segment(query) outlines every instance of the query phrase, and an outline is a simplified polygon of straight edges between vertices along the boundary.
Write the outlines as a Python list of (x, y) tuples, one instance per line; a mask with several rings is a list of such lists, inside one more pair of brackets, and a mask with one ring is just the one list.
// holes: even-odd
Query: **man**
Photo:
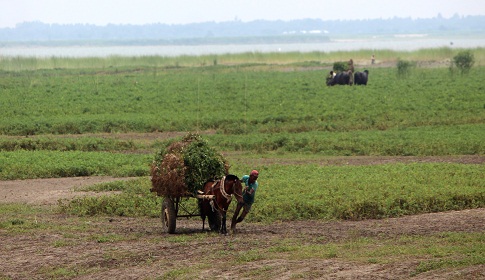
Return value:
[[(244, 175), (241, 180), (241, 181), (245, 183), (245, 187), (243, 191), (243, 198), (244, 202), (237, 205), (233, 218), (233, 222), (234, 225), (243, 221), (245, 217), (250, 211), (252, 204), (254, 203), (255, 193), (258, 187), (258, 183), (257, 180), (260, 173), (256, 170), (252, 170), (250, 175)], [(235, 222), (234, 220), (239, 214), (242, 207), (243, 211), (242, 213)]]
[(348, 73), (350, 77), (349, 81), (349, 85), (352, 85), (354, 81), (354, 68), (353, 59), (350, 59), (348, 63)]
[(333, 71), (330, 71), (330, 72), (326, 79), (326, 84), (329, 85), (336, 75), (337, 74)]
[(353, 59), (350, 59), (348, 63), (348, 70), (352, 72), (353, 74), (354, 72), (354, 66)]

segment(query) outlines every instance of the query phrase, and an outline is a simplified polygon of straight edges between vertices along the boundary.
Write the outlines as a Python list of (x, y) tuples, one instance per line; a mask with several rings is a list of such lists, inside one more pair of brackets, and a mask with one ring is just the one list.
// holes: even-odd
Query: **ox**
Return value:
[(364, 70), (363, 72), (356, 72), (354, 75), (354, 84), (357, 85), (367, 85), (368, 78), (369, 72), (368, 70)]
[(344, 72), (340, 72), (334, 75), (333, 78), (329, 78), (327, 81), (327, 86), (342, 85), (352, 85), (352, 72), (348, 71)]

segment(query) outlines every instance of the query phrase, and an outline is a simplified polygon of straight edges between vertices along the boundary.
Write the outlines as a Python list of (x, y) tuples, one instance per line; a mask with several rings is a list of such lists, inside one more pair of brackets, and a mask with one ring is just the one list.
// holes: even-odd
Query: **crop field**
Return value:
[[(168, 58), (155, 57), (88, 59), (52, 58), (0, 58), (0, 189), (5, 201), (0, 203), (0, 253), (11, 256), (0, 270), (0, 279), (134, 279), (253, 278), (268, 279), (331, 278), (352, 279), (480, 279), (485, 278), (485, 123), (484, 48), (474, 49), (476, 61), (471, 71), (463, 75), (448, 68), (455, 51), (450, 49), (404, 53), (383, 52), (376, 66), (365, 62), (371, 53), (254, 54)], [(175, 235), (161, 233), (160, 215), (161, 199), (150, 192), (149, 167), (156, 153), (189, 132), (197, 132), (229, 160), (231, 173), (241, 176), (253, 169), (260, 170), (260, 184), (253, 209), (234, 236), (200, 231), (203, 223), (197, 218), (179, 220)], [(357, 71), (370, 70), (368, 86), (325, 86), (325, 78), (335, 61), (346, 61), (352, 55)], [(417, 62), (408, 75), (399, 75), (395, 66), (397, 57)], [(104, 178), (112, 179), (80, 187), (67, 182), (67, 178)], [(40, 204), (21, 198), (35, 196), (48, 198)], [(56, 194), (48, 184), (54, 180), (62, 182)], [(196, 203), (190, 200), (182, 202), (188, 209), (195, 209)], [(234, 211), (234, 202), (228, 216)]]

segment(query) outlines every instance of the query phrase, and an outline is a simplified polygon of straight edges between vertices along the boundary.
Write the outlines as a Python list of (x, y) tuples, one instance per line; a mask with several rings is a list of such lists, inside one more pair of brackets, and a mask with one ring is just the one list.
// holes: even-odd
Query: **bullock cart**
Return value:
[[(178, 217), (193, 217), (200, 216), (203, 222), (202, 229), (204, 231), (205, 223), (205, 219), (207, 216), (209, 223), (210, 230), (218, 230), (223, 234), (227, 234), (226, 222), (227, 218), (227, 211), (233, 196), (235, 197), (238, 203), (243, 203), (242, 188), (241, 182), (237, 176), (229, 174), (218, 180), (209, 180), (203, 184), (203, 190), (199, 190), (195, 193), (189, 192), (185, 192), (185, 196), (175, 195), (164, 195), (161, 214), (163, 232), (174, 233), (176, 226), (176, 221)], [(198, 199), (197, 208), (193, 208), (187, 207), (184, 203), (192, 197)], [(234, 216), (232, 220), (231, 228), (235, 229)]]
[[(228, 173), (229, 165), (222, 155), (218, 153), (208, 145), (207, 141), (203, 140), (199, 135), (189, 133), (180, 141), (174, 142), (156, 154), (150, 170), (151, 176), (152, 187), (151, 191), (157, 193), (157, 195), (163, 197), (161, 213), (162, 227), (164, 232), (173, 233), (175, 232), (177, 218), (186, 217), (192, 217), (201, 216), (203, 223), (203, 230), (205, 225), (205, 218), (208, 217), (210, 229), (215, 230), (220, 228), (222, 219), (220, 215), (216, 213), (222, 207), (217, 207), (218, 191), (214, 192), (217, 182), (216, 178), (223, 178)], [(197, 201), (197, 204), (192, 204), (188, 201)], [(234, 182), (228, 184), (232, 186)], [(220, 185), (224, 186), (224, 182)]]

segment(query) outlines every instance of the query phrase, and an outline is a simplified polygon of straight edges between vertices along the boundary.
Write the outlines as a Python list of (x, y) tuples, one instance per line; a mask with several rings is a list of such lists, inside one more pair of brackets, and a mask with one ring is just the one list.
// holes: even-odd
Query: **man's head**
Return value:
[(259, 172), (256, 170), (252, 170), (250, 174), (250, 176), (254, 178), (255, 179), (257, 179), (259, 175)]

